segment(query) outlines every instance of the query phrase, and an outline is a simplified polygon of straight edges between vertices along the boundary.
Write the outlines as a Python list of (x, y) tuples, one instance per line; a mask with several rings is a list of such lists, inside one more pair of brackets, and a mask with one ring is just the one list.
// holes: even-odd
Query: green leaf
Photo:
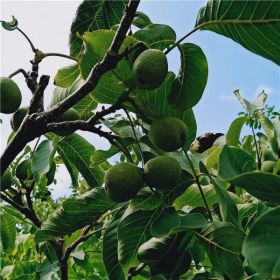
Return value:
[(227, 145), (232, 146), (239, 146), (239, 140), (242, 128), (248, 119), (247, 117), (239, 117), (232, 122), (226, 134), (226, 141)]
[(153, 222), (151, 226), (151, 231), (153, 236), (158, 237), (163, 237), (167, 235), (191, 230), (194, 229), (204, 228), (207, 224), (206, 219), (199, 213), (192, 213), (179, 215), (173, 207), (167, 207), (162, 210), (157, 218)]
[(272, 0), (266, 1), (259, 0), (257, 1), (246, 1), (224, 0), (220, 1), (214, 0), (208, 0), (204, 7), (201, 8), (198, 14), (196, 22), (196, 28), (203, 30), (209, 30), (229, 38), (240, 44), (248, 50), (264, 57), (280, 65), (280, 47), (278, 42), (280, 41), (280, 2)]
[(77, 134), (72, 134), (72, 135), (64, 138), (59, 142), (58, 146), (58, 150), (59, 154), (63, 154), (66, 159), (74, 166), (78, 169), (90, 187), (93, 188), (101, 185), (103, 181), (104, 176), (104, 172), (102, 168), (98, 166), (91, 167), (91, 161), (90, 159), (95, 150), (94, 146), (90, 144), (87, 140)]
[(152, 23), (150, 19), (145, 13), (138, 11), (136, 13), (133, 21), (133, 25), (141, 29), (142, 28), (143, 28)]
[(147, 191), (143, 190), (137, 196), (130, 200), (130, 204), (134, 210), (144, 210), (148, 211), (149, 210), (153, 210), (158, 207), (162, 204), (162, 200), (163, 196), (161, 193), (151, 193), (151, 191)]
[(215, 190), (219, 203), (219, 204), (221, 211), (222, 220), (226, 222), (229, 222), (238, 227), (239, 226), (238, 217), (238, 210), (234, 201), (226, 190), (222, 183), (219, 179), (214, 179), (210, 174), (205, 165), (201, 162), (200, 163), (200, 168), (203, 173), (207, 174), (207, 175), (210, 179), (211, 182), (214, 186)]
[(118, 226), (121, 220), (123, 214), (125, 210), (125, 207), (123, 207), (114, 215), (110, 224), (106, 230), (103, 236), (103, 260), (109, 279), (121, 280), (125, 280), (125, 276), (120, 264), (118, 260), (118, 235), (117, 237)]
[(136, 267), (139, 263), (136, 256), (139, 246), (151, 238), (150, 229), (150, 225), (152, 221), (155, 217), (158, 211), (157, 209), (153, 211), (146, 211), (138, 210), (133, 212), (125, 217), (120, 223), (118, 227), (118, 258), (124, 271), (126, 275), (131, 267)]
[(176, 34), (175, 32), (170, 26), (161, 24), (150, 24), (138, 31), (133, 34), (133, 37), (140, 41), (142, 41), (146, 43), (150, 48), (163, 50), (173, 44), (176, 40)]
[[(194, 184), (189, 187), (188, 187), (184, 193), (175, 200), (173, 205), (174, 205), (176, 209), (181, 209), (186, 206), (190, 206), (194, 208), (197, 207), (205, 207), (205, 205), (202, 198), (197, 185), (195, 184)], [(201, 186), (208, 205), (211, 209), (213, 205), (214, 204), (218, 203), (218, 201), (214, 186), (212, 185), (213, 184), (205, 186)]]
[(219, 173), (220, 177), (224, 180), (231, 180), (235, 177), (243, 173), (253, 171), (255, 168), (255, 161), (250, 154), (238, 148), (234, 147), (230, 147), (227, 145), (225, 145), (222, 150), (219, 159)]
[(5, 21), (1, 21), (2, 25), (3, 28), (9, 31), (12, 31), (16, 29), (18, 25), (18, 23), (17, 19), (13, 16), (12, 17), (12, 21), (9, 22)]
[(79, 65), (76, 63), (59, 69), (55, 76), (54, 80), (54, 84), (59, 87), (66, 88), (70, 87), (72, 85), (79, 75), (80, 74)]
[[(117, 101), (121, 94), (123, 94), (127, 87), (127, 81), (132, 78), (132, 65), (130, 61), (126, 59), (122, 59), (117, 65), (115, 69), (104, 74), (100, 79), (97, 86), (95, 88), (92, 93), (92, 95), (98, 102), (103, 103), (113, 104)], [(83, 79), (86, 79), (94, 65), (102, 60), (106, 52), (110, 46), (113, 39), (115, 35), (115, 31), (111, 30), (98, 30), (98, 31), (85, 33), (83, 37), (82, 36), (85, 46), (85, 50), (81, 58), (80, 63), (81, 74)], [(131, 37), (126, 37), (119, 51), (121, 53), (127, 48), (135, 44), (137, 40)]]
[(169, 104), (168, 100), (168, 96), (171, 90), (173, 81), (175, 77), (174, 73), (169, 72), (165, 81), (158, 89), (150, 91), (146, 90), (137, 90), (133, 98), (139, 111), (147, 118), (151, 121), (160, 118), (170, 116), (174, 116), (179, 118), (183, 120), (186, 124), (188, 128), (188, 132), (189, 136), (185, 147), (189, 147), (194, 140), (196, 136), (196, 123), (194, 115), (191, 109), (183, 111), (181, 110), (176, 110)]
[(15, 245), (16, 235), (16, 222), (13, 216), (8, 213), (5, 211), (1, 210), (0, 213), (0, 232), (1, 242), (3, 250), (5, 253), (9, 253), (11, 252)]
[(79, 56), (83, 49), (83, 44), (80, 35), (82, 35), (87, 31), (92, 31), (100, 29), (109, 29), (120, 22), (125, 6), (128, 2), (127, 0), (113, 1), (98, 0), (96, 1), (83, 1), (78, 8), (76, 12), (76, 15), (72, 22), (70, 36), (69, 38), (70, 54), (75, 57)]
[[(88, 117), (92, 115), (92, 111), (96, 108), (97, 104), (97, 102), (94, 97), (92, 92), (90, 92), (80, 101), (76, 104), (73, 108), (77, 110), (80, 115), (81, 119), (88, 119)], [(60, 87), (56, 87), (53, 93), (50, 104), (50, 107), (52, 107), (63, 100), (70, 95), (74, 93), (77, 89), (83, 85), (84, 81), (85, 80), (79, 79), (78, 79), (70, 86), (72, 87), (64, 88)]]
[(232, 179), (232, 183), (241, 188), (243, 188), (249, 193), (259, 199), (275, 204), (280, 204), (280, 178), (279, 176), (264, 172), (251, 172), (249, 173), (245, 173), (236, 177)]
[(98, 220), (101, 215), (111, 209), (116, 204), (110, 200), (106, 194), (105, 190), (102, 188), (96, 188), (92, 190), (83, 194), (83, 195), (67, 199), (63, 201), (62, 206), (49, 216), (47, 220), (42, 224), (41, 229), (37, 230), (35, 237), (35, 242), (37, 243), (53, 239), (53, 238), (72, 233), (77, 230), (84, 227), (84, 226), (92, 224)]
[(198, 103), (202, 96), (207, 83), (208, 73), (208, 66), (207, 59), (205, 55), (200, 47), (194, 44), (190, 43), (186, 43), (178, 46), (181, 56), (181, 68), (179, 74), (173, 83), (172, 88), (169, 97), (169, 102), (176, 108), (182, 110), (186, 110), (191, 108)]
[(280, 279), (280, 234), (279, 236), (280, 228), (280, 206), (275, 208), (268, 211), (261, 215), (253, 225), (248, 235), (245, 239), (243, 245), (242, 252), (249, 264), (255, 271), (259, 273), (262, 279)]
[(43, 175), (44, 175), (50, 170), (51, 164), (51, 157), (54, 148), (51, 141), (47, 140), (45, 140), (40, 143), (38, 147), (34, 153), (33, 158), (32, 156), (31, 167), (32, 173), (36, 182), (39, 182)]
[(223, 222), (214, 222), (208, 225), (201, 233), (195, 233), (198, 237), (203, 243), (212, 264), (218, 268), (231, 279), (241, 279), (244, 273), (243, 265), (239, 258), (245, 234), (241, 231), (235, 228), (232, 224)]

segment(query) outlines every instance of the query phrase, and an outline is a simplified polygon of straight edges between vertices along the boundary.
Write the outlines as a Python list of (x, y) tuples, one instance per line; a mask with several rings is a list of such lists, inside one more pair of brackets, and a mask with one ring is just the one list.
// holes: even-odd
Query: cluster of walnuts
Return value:
[[(160, 190), (167, 190), (176, 186), (181, 177), (181, 168), (177, 160), (169, 156), (158, 156), (147, 161), (143, 170), (134, 164), (126, 162), (118, 164), (112, 167), (106, 172), (104, 180), (106, 192), (111, 199), (117, 202), (124, 202), (129, 200), (135, 196), (142, 187), (146, 186)], [(148, 90), (156, 89), (162, 84), (166, 77), (168, 70), (168, 65), (166, 56), (162, 51), (155, 49), (147, 49), (140, 53), (134, 61), (132, 70), (134, 81), (137, 87)], [(149, 136), (152, 143), (158, 148), (166, 152), (174, 151), (183, 146), (186, 141), (188, 132), (185, 123), (180, 119), (173, 117), (166, 117), (155, 121), (150, 127)]]

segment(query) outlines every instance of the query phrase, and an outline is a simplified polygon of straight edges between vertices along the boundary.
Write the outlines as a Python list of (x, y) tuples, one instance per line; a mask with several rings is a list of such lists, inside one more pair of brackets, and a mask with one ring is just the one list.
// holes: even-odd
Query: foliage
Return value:
[[(12, 175), (12, 186), (1, 190), (0, 230), (1, 234), (1, 279), (110, 279), (114, 280), (135, 279), (280, 279), (279, 239), (280, 195), (280, 113), (265, 104), (267, 96), (263, 91), (253, 102), (244, 99), (237, 90), (235, 94), (244, 109), (230, 125), (226, 135), (220, 137), (209, 147), (199, 154), (191, 146), (196, 137), (196, 120), (192, 109), (202, 97), (208, 78), (208, 67), (207, 58), (200, 47), (192, 43), (181, 43), (184, 38), (199, 30), (209, 30), (232, 39), (250, 51), (262, 56), (280, 65), (280, 1), (260, 1), (208, 0), (199, 12), (194, 30), (176, 42), (176, 32), (169, 26), (152, 22), (144, 13), (137, 11), (132, 22), (134, 26), (121, 42), (119, 50), (113, 54), (108, 51), (118, 37), (129, 12), (128, 1), (83, 1), (78, 8), (71, 27), (69, 40), (70, 58), (76, 63), (59, 69), (53, 78), (56, 86), (47, 112), (57, 110), (44, 132), (29, 139), (16, 154), (8, 168)], [(145, 49), (156, 49), (163, 56), (178, 47), (181, 63), (179, 74), (168, 72), (163, 82), (156, 89), (147, 90), (137, 85), (132, 71), (135, 58)], [(140, 177), (139, 181), (145, 181), (145, 186), (131, 198), (113, 201), (108, 197), (104, 185), (104, 175), (114, 165), (128, 162), (136, 166)], [(180, 146), (164, 151), (156, 143), (167, 138), (152, 141), (149, 131), (153, 122), (167, 118), (181, 122), (185, 131), (183, 137), (167, 132), (171, 139), (179, 138)], [(43, 119), (42, 126), (48, 121), (36, 96), (37, 77), (31, 76), (22, 70), (34, 95), (26, 118), (16, 134), (11, 134), (10, 146), (27, 131), (40, 129), (27, 124)], [(61, 166), (65, 166), (71, 177), (72, 196), (56, 200), (52, 197), (51, 190), (61, 183), (57, 180)], [(148, 184), (147, 174), (142, 177), (143, 169), (156, 161), (159, 156), (177, 163), (175, 173), (169, 166), (165, 172), (160, 165), (153, 176), (153, 184)], [(86, 91), (85, 98), (77, 99), (73, 107), (79, 117), (62, 122), (60, 114), (66, 112), (62, 108), (72, 97), (81, 94), (81, 89)], [(108, 150), (97, 150), (91, 140), (83, 134), (84, 130), (105, 138), (111, 145)], [(114, 68), (106, 69), (97, 81), (91, 81), (92, 75), (105, 60), (118, 58)], [(31, 44), (34, 53), (33, 68), (49, 55), (38, 50)], [(11, 31), (19, 29), (17, 21), (14, 17), (12, 22), (1, 22), (4, 29)], [(177, 173), (175, 183), (162, 188), (153, 185), (169, 182), (165, 176)], [(17, 169), (24, 162), (30, 163), (30, 168), (25, 168), (25, 177), (18, 176)], [(271, 172), (265, 172), (260, 169), (265, 161), (272, 161)], [(243, 135), (242, 130), (245, 125), (251, 129), (251, 135)], [(37, 142), (33, 148), (26, 144), (35, 138)], [(143, 251), (148, 254), (148, 258), (140, 258)], [(166, 132), (163, 125), (158, 132)], [(202, 136), (195, 141), (204, 141)], [(133, 175), (127, 182), (134, 181)]]

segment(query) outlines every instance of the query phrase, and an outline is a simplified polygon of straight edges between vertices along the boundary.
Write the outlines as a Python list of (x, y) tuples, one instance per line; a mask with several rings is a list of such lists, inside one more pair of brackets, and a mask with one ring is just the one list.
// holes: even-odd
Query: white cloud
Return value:
[(222, 100), (220, 101), (231, 103), (237, 100), (237, 99), (233, 93), (228, 95), (221, 94), (223, 95), (219, 95), (219, 100)]

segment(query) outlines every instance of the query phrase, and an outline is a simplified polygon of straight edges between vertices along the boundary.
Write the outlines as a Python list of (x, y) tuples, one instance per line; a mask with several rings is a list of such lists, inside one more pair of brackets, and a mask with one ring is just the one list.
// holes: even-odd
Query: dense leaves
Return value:
[[(208, 75), (208, 65), (206, 56), (197, 44), (176, 42), (176, 32), (169, 25), (153, 23), (148, 16), (138, 10), (118, 52), (106, 57), (121, 55), (115, 68), (98, 77), (96, 87), (72, 107), (80, 114), (81, 121), (75, 123), (95, 126), (97, 136), (104, 137), (111, 143), (96, 150), (100, 143), (93, 137), (78, 130), (72, 135), (65, 137), (49, 133), (44, 135), (47, 139), (40, 138), (33, 148), (26, 146), (24, 152), (16, 157), (9, 167), (12, 177), (8, 187), (1, 194), (0, 226), (1, 240), (1, 279), (107, 279), (112, 280), (139, 279), (276, 279), (280, 278), (279, 240), (280, 208), (280, 113), (265, 104), (268, 95), (262, 91), (253, 102), (245, 99), (237, 89), (234, 93), (244, 110), (230, 125), (226, 135), (213, 132), (197, 137), (195, 116), (192, 109), (201, 99), (206, 86)], [(54, 78), (55, 88), (48, 108), (59, 107), (61, 102), (81, 88), (87, 88), (89, 74), (96, 65), (100, 66), (118, 31), (128, 1), (85, 0), (78, 8), (71, 27), (69, 42), (70, 54), (76, 63), (59, 69)], [(209, 0), (198, 14), (196, 26), (185, 38), (197, 30), (209, 30), (230, 38), (251, 51), (280, 64), (279, 48), (280, 20), (280, 1), (257, 1)], [(181, 63), (178, 76), (169, 71), (164, 80), (156, 89), (144, 90), (132, 72), (134, 62), (142, 51), (148, 48), (158, 49), (163, 57), (175, 48), (179, 49)], [(120, 197), (121, 203), (113, 202), (108, 196), (108, 186), (103, 186), (105, 173), (117, 164), (125, 166), (134, 164), (142, 187), (130, 200)], [(151, 126), (157, 119), (175, 116), (187, 125), (188, 136), (182, 134), (178, 136), (184, 145), (169, 153), (163, 151), (151, 135)], [(178, 161), (178, 178), (165, 189), (159, 189), (159, 182), (167, 181), (164, 167), (155, 173), (162, 178), (153, 178), (154, 185), (148, 187), (147, 161), (160, 156), (170, 157)], [(19, 177), (18, 167), (26, 158), (32, 165), (25, 179)], [(62, 185), (65, 189), (69, 186), (70, 197), (53, 198), (52, 191)], [(65, 166), (71, 177), (71, 183), (60, 179), (61, 166)], [(120, 181), (118, 194), (128, 186), (117, 171), (115, 177)], [(16, 19), (12, 23), (2, 22), (2, 26), (8, 30), (17, 29)], [(243, 135), (242, 128), (249, 126), (252, 135)], [(126, 173), (126, 179), (132, 182), (136, 178)], [(39, 109), (32, 121), (41, 116)], [(28, 85), (32, 87), (31, 81), (27, 79)], [(161, 141), (167, 141), (166, 137), (161, 137)], [(147, 67), (154, 67), (151, 62)]]
[(100, 0), (96, 1), (83, 1), (81, 5), (77, 9), (76, 15), (73, 20), (71, 27), (70, 38), (69, 36), (70, 54), (73, 56), (77, 56), (81, 53), (83, 49), (83, 45), (80, 36), (87, 31), (92, 31), (100, 29), (109, 29), (114, 25), (119, 23), (123, 13), (125, 6), (128, 1), (113, 1)]
[(271, 278), (276, 279), (280, 277), (280, 269), (279, 264), (280, 258), (279, 254), (280, 248), (280, 238), (279, 234), (280, 226), (280, 208), (279, 206), (266, 212), (258, 219), (251, 229), (249, 233), (244, 242), (242, 251), (244, 255), (247, 259), (250, 265), (265, 279)]
[(93, 190), (86, 193), (81, 196), (66, 199), (58, 209), (44, 222), (40, 230), (37, 231), (35, 237), (36, 242), (41, 242), (52, 239), (61, 235), (70, 234), (78, 229), (85, 227), (83, 226), (94, 224), (98, 219), (101, 215), (110, 209), (113, 208), (114, 204), (107, 196), (103, 188), (97, 188)]

